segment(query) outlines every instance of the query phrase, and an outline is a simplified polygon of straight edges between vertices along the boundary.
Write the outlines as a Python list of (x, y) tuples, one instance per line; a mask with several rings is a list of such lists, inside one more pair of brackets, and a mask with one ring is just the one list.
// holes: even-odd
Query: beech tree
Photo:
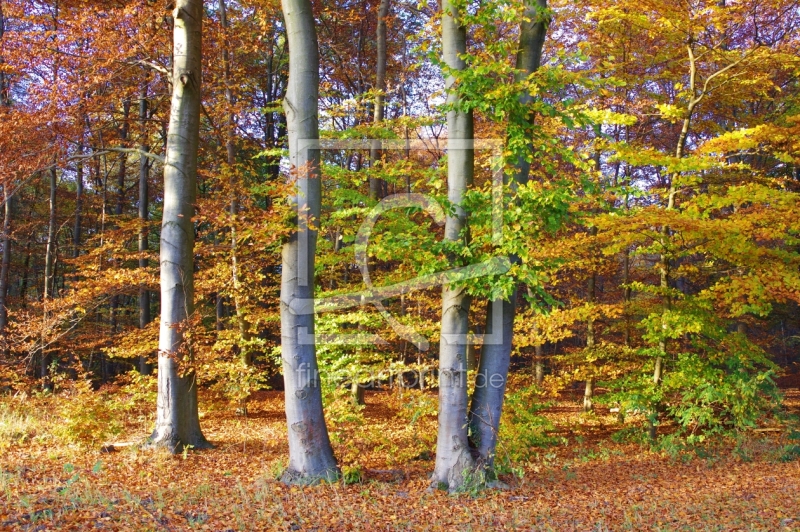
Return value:
[(165, 447), (174, 452), (182, 451), (182, 446), (190, 445), (196, 448), (210, 447), (200, 428), (197, 397), (197, 378), (192, 365), (193, 352), (189, 337), (194, 316), (194, 206), (196, 199), (196, 183), (200, 117), (202, 69), (202, 28), (203, 6), (202, 0), (178, 0), (173, 11), (174, 27), (172, 91), (172, 99), (164, 168), (164, 203), (160, 241), (161, 317), (159, 338), (157, 416), (155, 429), (150, 439), (151, 444)]
[[(435, 470), (431, 480), (441, 487), (452, 491), (460, 488), (473, 465), (468, 443), (467, 349), (468, 345), (470, 297), (463, 286), (444, 286), (442, 292), (442, 306), (439, 361), (439, 422)], [(463, 242), (467, 237), (467, 213), (462, 204), (464, 195), (473, 178), (474, 166), (474, 151), (472, 145), (474, 137), (472, 112), (464, 109), (456, 85), (458, 72), (466, 68), (463, 56), (466, 52), (466, 29), (461, 21), (458, 4), (447, 1), (442, 3), (442, 59), (446, 68), (447, 116), (448, 151), (447, 156), (447, 180), (448, 200), (453, 207), (452, 213), (448, 213), (445, 224), (444, 239), (450, 242)], [(449, 261), (453, 267), (458, 265), (458, 258), (451, 254)]]
[[(492, 470), (513, 344), (514, 325), (518, 292), (516, 287), (506, 299), (499, 298), (489, 301), (486, 313), (486, 333), (493, 333), (493, 318), (496, 312), (502, 317), (500, 343), (486, 343), (482, 349), (476, 380), (476, 385), (469, 414), (470, 442), (478, 454), (480, 465), (488, 470)], [(539, 68), (548, 23), (547, 0), (526, 1), (523, 21), (519, 28), (519, 47), (516, 58), (515, 81), (520, 82)], [(524, 144), (526, 152), (514, 153), (516, 159), (508, 179), (512, 190), (528, 182), (530, 167), (529, 155), (532, 146), (528, 124), (532, 124), (534, 118), (529, 106), (533, 98), (527, 91), (519, 96), (523, 116), (513, 116), (510, 120), (522, 125), (529, 138)]]
[(315, 144), (318, 140), (319, 59), (314, 18), (309, 0), (282, 0), (289, 50), (289, 75), (284, 104), (287, 121), (288, 139), (292, 178), (295, 182), (295, 194), (288, 200), (296, 215), (295, 227), (282, 249), (280, 309), (281, 321), (281, 353), (285, 390), (285, 407), (288, 427), (289, 463), (281, 479), (288, 483), (314, 483), (338, 478), (339, 470), (332, 450), (324, 416), (314, 337), (315, 321), (313, 304), (314, 292), (314, 272), (318, 221), (321, 209), (321, 184), (319, 150)]

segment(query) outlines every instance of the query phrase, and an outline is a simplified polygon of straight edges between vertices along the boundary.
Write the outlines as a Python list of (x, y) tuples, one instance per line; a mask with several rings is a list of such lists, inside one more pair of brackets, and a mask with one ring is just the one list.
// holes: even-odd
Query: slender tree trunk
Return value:
[[(487, 333), (494, 332), (493, 315), (501, 312), (502, 342), (495, 344), (485, 344), (482, 348), (482, 353), (469, 418), (471, 444), (478, 457), (479, 465), (489, 473), (493, 474), (495, 451), (507, 380), (513, 336), (513, 328), (518, 290), (515, 288), (507, 300), (497, 299), (490, 301), (487, 307)], [(517, 80), (524, 79), (539, 68), (548, 21), (543, 10), (547, 7), (546, 0), (532, 0), (526, 5), (525, 20), (520, 26), (520, 45), (516, 60)], [(521, 155), (515, 164), (511, 185), (524, 184), (528, 180), (530, 165)], [(528, 93), (521, 96), (522, 103), (528, 103), (533, 99)], [(533, 116), (520, 117), (521, 120), (533, 121)]]
[(537, 344), (534, 348), (535, 363), (534, 364), (534, 371), (535, 381), (538, 386), (541, 386), (543, 383), (545, 371), (544, 356), (543, 344)]
[[(143, 138), (140, 148), (143, 153), (139, 160), (139, 196), (138, 215), (140, 224), (138, 238), (138, 249), (140, 256), (138, 263), (139, 268), (144, 271), (148, 266), (148, 260), (145, 255), (148, 250), (148, 230), (147, 225), (149, 218), (149, 181), (150, 159), (143, 154), (149, 152), (145, 125), (148, 114), (147, 85), (142, 86), (139, 103), (139, 117), (142, 124)], [(140, 286), (138, 302), (139, 308), (139, 328), (144, 330), (151, 321), (150, 308), (150, 293), (145, 286)], [(139, 370), (141, 374), (148, 375), (152, 372), (146, 355), (141, 355), (139, 361)]]
[(191, 346), (185, 341), (184, 328), (189, 327), (194, 313), (193, 255), (194, 245), (194, 228), (192, 220), (195, 202), (201, 95), (202, 22), (203, 10), (202, 0), (177, 0), (173, 13), (174, 25), (173, 91), (164, 169), (164, 202), (160, 245), (161, 309), (158, 367), (158, 393), (156, 426), (150, 440), (153, 445), (163, 446), (174, 452), (180, 452), (183, 446), (191, 445), (197, 448), (211, 447), (201, 432), (198, 413), (197, 388)]
[(8, 289), (9, 272), (11, 257), (11, 233), (12, 201), (13, 197), (9, 193), (9, 183), (3, 184), (3, 204), (4, 212), (2, 236), (3, 249), (2, 254), (2, 260), (0, 264), (0, 343), (0, 353), (7, 356), (9, 351), (7, 327), (8, 323), (7, 301)]
[[(471, 300), (464, 287), (444, 286), (442, 292), (442, 308), (439, 363), (439, 404), (437, 448), (435, 467), (431, 480), (439, 488), (455, 491), (461, 488), (474, 465), (469, 448), (467, 424), (468, 405), (467, 386), (467, 351), (469, 328), (469, 311)], [(471, 112), (450, 109), (447, 114), (448, 144), (448, 199), (455, 207), (455, 212), (446, 218), (444, 239), (455, 242), (466, 238), (467, 214), (461, 205), (467, 188), (471, 184), (474, 170), (473, 129), (473, 117)], [(442, 47), (444, 63), (454, 71), (466, 69), (465, 62), (460, 56), (466, 52), (466, 30), (459, 18), (458, 7), (448, 0), (442, 3)], [(457, 105), (460, 98), (454, 86), (456, 82), (454, 74), (448, 72), (445, 81), (448, 103)], [(456, 257), (450, 257), (451, 265), (457, 266)]]
[(625, 284), (624, 293), (624, 300), (625, 308), (624, 313), (625, 327), (623, 340), (626, 347), (630, 347), (631, 338), (630, 309), (629, 309), (632, 293), (630, 286), (630, 250), (626, 248), (623, 258), (623, 283)]
[[(585, 389), (583, 405), (584, 412), (590, 412), (593, 408), (593, 399), (595, 380), (594, 375), (590, 373), (587, 377), (585, 384)], [(586, 345), (587, 351), (591, 351), (595, 348), (596, 342), (594, 324), (594, 319), (591, 314), (592, 310), (591, 308), (589, 317), (587, 321), (587, 336)], [(593, 305), (596, 300), (596, 289), (597, 275), (593, 268), (588, 283), (588, 295), (589, 303)], [(596, 227), (590, 227), (590, 235), (596, 237), (598, 231)]]
[(54, 266), (55, 262), (57, 229), (56, 225), (57, 221), (56, 214), (57, 171), (55, 162), (48, 173), (49, 179), (49, 211), (48, 234), (45, 257), (45, 265), (43, 295), (43, 323), (41, 347), (41, 362), (40, 373), (45, 389), (51, 389), (51, 384), (49, 380), (49, 351), (46, 346), (49, 341), (47, 337), (49, 324), (48, 302), (53, 297), (54, 283)]
[[(125, 184), (127, 165), (127, 155), (123, 152), (120, 157), (117, 180), (117, 200), (115, 210), (115, 215), (119, 216), (123, 214), (125, 195)], [(120, 128), (120, 138), (123, 147), (127, 147), (127, 142), (129, 135), (129, 123), (131, 100), (126, 97), (123, 101), (123, 122)]]
[[(117, 178), (117, 193), (116, 204), (114, 212), (115, 216), (119, 217), (123, 214), (125, 191), (125, 182), (127, 167), (127, 155), (123, 152), (120, 156)], [(123, 114), (122, 123), (119, 130), (121, 143), (123, 147), (127, 147), (127, 142), (129, 130), (129, 119), (131, 103), (130, 99), (126, 98), (123, 101)], [(112, 332), (117, 332), (118, 326), (118, 308), (120, 304), (120, 296), (114, 294), (110, 301), (110, 324)], [(115, 259), (114, 263), (116, 267), (117, 262)]]
[(83, 174), (84, 170), (83, 160), (82, 158), (84, 151), (83, 134), (78, 146), (78, 154), (79, 158), (77, 162), (76, 173), (76, 194), (75, 219), (73, 233), (73, 258), (77, 258), (80, 254), (81, 239), (82, 233), (82, 212), (83, 204), (84, 178)]
[[(231, 271), (234, 294), (233, 296), (235, 309), (240, 335), (240, 353), (241, 361), (246, 365), (252, 365), (253, 359), (253, 354), (249, 344), (252, 337), (250, 326), (245, 314), (240, 293), (241, 288), (240, 275), (237, 253), (237, 244), (236, 221), (239, 210), (237, 174), (235, 167), (236, 163), (234, 99), (231, 76), (231, 56), (227, 42), (223, 47), (223, 72), (225, 84), (225, 95), (229, 110), (227, 125), (226, 152), (228, 170), (230, 174), (231, 196), (230, 212), (231, 218)], [(228, 33), (228, 24), (225, 0), (219, 0), (219, 9), (221, 25)]]
[[(325, 424), (314, 338), (314, 271), (317, 231), (312, 229), (319, 218), (321, 207), (321, 190), (318, 146), (313, 145), (318, 139), (319, 59), (314, 17), (309, 0), (282, 0), (289, 50), (289, 77), (284, 106), (287, 121), (290, 161), (296, 180), (296, 194), (289, 201), (297, 210), (297, 226), (283, 246), (281, 281), (281, 347), (285, 388), (285, 407), (288, 428), (289, 464), (281, 479), (288, 483), (311, 483), (338, 478), (339, 472)], [(297, 306), (298, 301), (306, 302)]]
[(31, 250), (31, 245), (32, 237), (26, 242), (25, 258), (23, 266), (23, 272), (20, 279), (19, 289), (18, 293), (20, 300), (20, 307), (25, 308), (27, 305), (27, 294), (29, 282), (31, 257), (32, 257)]
[[(376, 39), (377, 57), (376, 64), (376, 83), (375, 88), (377, 92), (375, 98), (373, 123), (378, 127), (384, 119), (384, 104), (386, 85), (385, 79), (387, 63), (387, 35), (386, 20), (389, 9), (389, 0), (380, 0), (378, 12)], [(386, 180), (371, 176), (369, 180), (369, 195), (371, 199), (378, 200), (386, 196), (388, 192)], [(371, 170), (375, 171), (381, 158), (381, 150), (382, 146), (380, 140), (373, 140), (370, 152)]]

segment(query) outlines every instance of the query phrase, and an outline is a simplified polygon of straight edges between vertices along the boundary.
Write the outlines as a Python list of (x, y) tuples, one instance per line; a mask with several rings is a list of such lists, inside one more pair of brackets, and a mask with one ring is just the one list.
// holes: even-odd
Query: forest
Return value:
[(800, 0), (280, 0), (0, 0), (0, 530), (800, 530)]

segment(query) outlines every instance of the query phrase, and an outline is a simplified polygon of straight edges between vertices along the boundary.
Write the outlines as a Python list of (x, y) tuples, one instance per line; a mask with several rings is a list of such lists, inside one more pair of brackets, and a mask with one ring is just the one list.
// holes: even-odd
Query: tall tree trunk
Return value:
[[(590, 373), (586, 378), (583, 405), (584, 412), (592, 411), (593, 407), (593, 402), (594, 386), (595, 382), (594, 375)], [(594, 319), (591, 313), (594, 309), (590, 309), (590, 315), (587, 321), (587, 336), (586, 345), (587, 351), (591, 351), (595, 349), (596, 342), (594, 324)], [(588, 297), (589, 303), (593, 305), (596, 300), (596, 292), (597, 276), (596, 272), (593, 268), (588, 281)], [(596, 237), (598, 232), (597, 227), (590, 227), (590, 235)]]
[[(385, 79), (387, 64), (387, 33), (386, 20), (389, 9), (389, 0), (380, 0), (377, 23), (376, 40), (377, 55), (376, 62), (376, 82), (375, 86), (376, 92), (374, 104), (374, 113), (373, 122), (375, 126), (379, 126), (384, 119), (384, 104), (386, 85)], [(388, 192), (386, 180), (371, 176), (369, 180), (369, 195), (371, 199), (378, 200), (386, 196)], [(370, 151), (371, 171), (375, 171), (381, 158), (381, 141), (376, 139), (372, 143)]]
[[(118, 218), (122, 215), (124, 207), (125, 189), (125, 182), (127, 166), (127, 156), (124, 151), (120, 156), (117, 178), (117, 193), (116, 204), (114, 213)], [(123, 101), (123, 114), (122, 123), (119, 130), (122, 147), (127, 148), (127, 142), (129, 130), (129, 118), (131, 102), (127, 97)], [(110, 324), (112, 332), (117, 332), (118, 324), (118, 309), (120, 302), (120, 296), (114, 294), (110, 301)], [(114, 261), (115, 266), (118, 264)]]
[(0, 343), (0, 353), (7, 356), (9, 351), (7, 327), (8, 323), (7, 301), (9, 272), (11, 257), (11, 235), (12, 201), (13, 197), (9, 193), (9, 183), (7, 182), (3, 187), (3, 201), (4, 213), (2, 235), (2, 243), (3, 247), (2, 256), (2, 260), (0, 263)]
[(193, 255), (194, 245), (194, 228), (192, 220), (195, 202), (201, 95), (202, 27), (203, 5), (202, 0), (177, 0), (173, 13), (174, 25), (173, 91), (164, 169), (164, 200), (160, 247), (161, 318), (159, 341), (157, 417), (155, 430), (150, 439), (153, 445), (163, 446), (174, 452), (180, 452), (182, 446), (191, 445), (197, 448), (210, 447), (200, 428), (197, 398), (197, 380), (192, 366), (193, 358), (191, 347), (185, 341), (183, 329), (189, 325), (194, 313)]
[[(147, 225), (149, 218), (149, 181), (150, 159), (144, 155), (149, 151), (145, 126), (148, 115), (147, 84), (142, 86), (139, 103), (139, 117), (142, 124), (143, 138), (140, 148), (142, 152), (139, 159), (139, 196), (138, 215), (140, 224), (138, 238), (138, 249), (140, 256), (138, 263), (139, 268), (143, 270), (148, 267), (148, 260), (145, 255), (148, 250), (148, 230)], [(144, 330), (151, 321), (150, 308), (150, 293), (144, 285), (139, 290), (138, 304), (139, 308), (139, 328)], [(139, 361), (139, 370), (141, 374), (148, 375), (152, 372), (146, 355), (141, 355)]]
[[(469, 449), (467, 425), (468, 404), (467, 387), (467, 351), (469, 328), (469, 311), (471, 300), (464, 287), (444, 286), (442, 290), (442, 308), (439, 363), (439, 419), (435, 468), (431, 481), (438, 487), (454, 491), (462, 487), (466, 475), (474, 465)], [(473, 127), (473, 113), (453, 109), (447, 112), (448, 146), (448, 199), (455, 207), (455, 212), (446, 218), (444, 239), (455, 242), (466, 238), (467, 214), (461, 205), (467, 188), (471, 184), (474, 172)], [(467, 67), (461, 55), (466, 53), (466, 28), (461, 24), (457, 6), (448, 0), (442, 4), (442, 46), (444, 63), (455, 72)], [(455, 87), (456, 79), (452, 71), (446, 74), (447, 103), (458, 106), (460, 98)], [(458, 266), (456, 257), (449, 257), (452, 266)]]
[(83, 203), (84, 181), (84, 167), (82, 158), (84, 151), (83, 133), (81, 133), (81, 139), (78, 146), (78, 157), (76, 168), (76, 188), (75, 211), (75, 219), (73, 233), (73, 258), (77, 258), (80, 254), (80, 250), (82, 231), (82, 213)]
[[(314, 339), (314, 271), (317, 231), (313, 229), (319, 218), (321, 207), (321, 190), (318, 146), (308, 146), (318, 140), (319, 57), (314, 17), (309, 0), (281, 0), (289, 47), (289, 77), (284, 106), (288, 129), (289, 153), (292, 170), (296, 175), (296, 194), (288, 200), (297, 210), (297, 226), (282, 247), (281, 297), (281, 347), (285, 388), (285, 408), (288, 428), (289, 462), (281, 480), (288, 483), (311, 483), (338, 478), (339, 472), (325, 423)], [(306, 301), (297, 308), (297, 300)]]
[[(478, 457), (479, 465), (489, 472), (493, 470), (496, 445), (507, 380), (513, 336), (513, 328), (518, 292), (516, 287), (507, 300), (497, 299), (489, 302), (487, 309), (487, 319), (486, 332), (494, 332), (493, 315), (498, 312), (502, 314), (501, 327), (502, 341), (497, 344), (484, 344), (482, 351), (475, 390), (469, 415), (469, 423), (471, 444)], [(525, 21), (520, 24), (520, 43), (516, 61), (516, 80), (522, 80), (539, 68), (548, 22), (544, 11), (547, 7), (546, 0), (532, 0), (526, 6)], [(514, 166), (511, 185), (527, 183), (529, 175), (530, 165), (521, 153)], [(532, 101), (530, 94), (524, 94), (520, 97), (523, 104)], [(532, 115), (516, 119), (533, 121)]]
[(630, 347), (631, 339), (630, 309), (629, 308), (631, 300), (632, 291), (629, 285), (631, 281), (630, 278), (630, 249), (626, 247), (623, 257), (623, 284), (625, 285), (624, 290), (624, 307), (625, 305), (624, 315), (625, 325), (623, 341), (626, 347)]
[[(230, 173), (231, 197), (230, 209), (231, 221), (231, 271), (234, 294), (234, 304), (240, 335), (240, 353), (241, 361), (246, 365), (252, 365), (253, 355), (249, 344), (252, 337), (250, 329), (250, 324), (247, 320), (241, 299), (240, 291), (241, 287), (239, 267), (237, 253), (237, 243), (236, 222), (239, 210), (237, 174), (235, 167), (236, 163), (234, 99), (231, 76), (231, 57), (227, 41), (223, 47), (223, 72), (225, 84), (225, 95), (229, 110), (227, 124), (226, 147), (227, 166)], [(219, 0), (219, 9), (221, 25), (227, 33), (229, 27), (227, 17), (225, 0)]]
[[(690, 82), (689, 88), (692, 98), (688, 104), (676, 147), (675, 154), (676, 159), (682, 159), (684, 155), (689, 133), (691, 129), (693, 114), (696, 107), (707, 94), (704, 89), (698, 96), (696, 87), (697, 75), (696, 59), (692, 47), (692, 38), (687, 45), (690, 68), (689, 76)], [(660, 256), (659, 267), (660, 286), (662, 293), (662, 328), (665, 332), (668, 326), (666, 322), (667, 314), (672, 309), (672, 299), (669, 293), (670, 285), (670, 247), (671, 236), (669, 226), (664, 225), (661, 230), (661, 242), (662, 252)], [(659, 355), (654, 362), (653, 381), (656, 386), (660, 386), (663, 378), (664, 368), (664, 361), (667, 356), (667, 338), (663, 336), (659, 339)], [(680, 172), (676, 172), (671, 175), (667, 193), (667, 200), (666, 211), (674, 210), (678, 187), (677, 183), (680, 176)], [(657, 419), (661, 405), (654, 405), (649, 421), (649, 436), (654, 441), (657, 436)]]
[(51, 389), (49, 378), (49, 351), (46, 346), (49, 342), (48, 335), (49, 319), (48, 306), (49, 300), (53, 297), (54, 283), (54, 266), (55, 262), (57, 229), (56, 224), (56, 213), (57, 171), (55, 162), (48, 173), (49, 177), (49, 211), (48, 234), (45, 257), (44, 285), (43, 290), (43, 325), (41, 343), (41, 360), (40, 373), (45, 389)]

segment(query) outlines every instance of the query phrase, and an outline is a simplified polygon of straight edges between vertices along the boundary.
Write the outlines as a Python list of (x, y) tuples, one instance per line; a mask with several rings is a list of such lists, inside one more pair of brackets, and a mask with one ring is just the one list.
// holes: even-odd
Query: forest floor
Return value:
[[(512, 474), (502, 476), (509, 488), (457, 495), (428, 490), (435, 438), (435, 393), (407, 390), (366, 393), (366, 407), (359, 416), (331, 413), (329, 421), (335, 450), (349, 483), (289, 488), (276, 480), (287, 455), (285, 420), (281, 392), (258, 392), (249, 400), (247, 417), (241, 416), (226, 402), (201, 395), (203, 430), (216, 449), (198, 452), (188, 449), (177, 455), (142, 449), (135, 445), (108, 447), (107, 442), (67, 443), (61, 435), (65, 426), (80, 428), (70, 416), (99, 411), (84, 398), (38, 397), (0, 399), (0, 530), (435, 530), (800, 530), (800, 460), (786, 460), (787, 436), (777, 431), (753, 432), (735, 441), (679, 452), (654, 451), (643, 441), (634, 442), (612, 435), (625, 428), (608, 410), (589, 415), (581, 413), (576, 398), (564, 396), (542, 413), (554, 424), (559, 444), (535, 450)], [(128, 412), (115, 442), (135, 442), (145, 436), (151, 413)], [(800, 391), (785, 390), (788, 407), (800, 409)]]

